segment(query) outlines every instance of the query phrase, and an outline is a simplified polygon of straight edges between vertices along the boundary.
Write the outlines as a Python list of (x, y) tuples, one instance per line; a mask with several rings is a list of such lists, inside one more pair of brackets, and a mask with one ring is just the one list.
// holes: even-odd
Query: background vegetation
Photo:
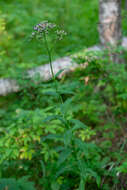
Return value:
[[(99, 39), (97, 30), (98, 18), (98, 1), (68, 0), (43, 0), (43, 2), (39, 0), (30, 1), (20, 0), (7, 1), (1, 0), (0, 5), (0, 77), (16, 77), (22, 86), (21, 91), (4, 97), (0, 97), (0, 190), (94, 190), (113, 190), (117, 189), (122, 190), (127, 189), (126, 178), (127, 168), (126, 141), (127, 133), (126, 129), (127, 119), (127, 71), (124, 65), (107, 64), (109, 61), (106, 51), (98, 55), (84, 51), (85, 47), (91, 46), (99, 43)], [(74, 54), (73, 58), (79, 65), (88, 61), (88, 66), (84, 69), (78, 69), (73, 73), (57, 81), (57, 91), (56, 93), (54, 81), (52, 80), (46, 83), (40, 83), (36, 84), (32, 81), (28, 80), (22, 80), (22, 73), (24, 70), (38, 66), (48, 62), (48, 56), (44, 45), (38, 41), (29, 41), (34, 25), (44, 20), (48, 20), (57, 24), (69, 34), (62, 41), (56, 44), (53, 54), (55, 58), (67, 55)], [(123, 7), (122, 11), (123, 17), (123, 34), (126, 35), (127, 28), (126, 21), (126, 12)], [(63, 102), (59, 101), (59, 95)]]
[[(29, 39), (33, 26), (38, 23), (44, 20), (48, 20), (57, 24), (63, 28), (68, 34), (66, 38), (62, 43), (56, 45), (54, 55), (54, 59), (60, 56), (64, 56), (73, 52), (79, 51), (81, 49), (98, 43), (98, 34), (97, 30), (98, 14), (98, 0), (90, 1), (75, 0), (75, 4), (72, 0), (61, 0), (59, 1), (55, 0), (49, 1), (45, 0), (42, 2), (39, 0), (32, 1), (30, 0), (26, 1), (14, 0), (12, 2), (8, 0), (6, 2), (2, 0), (0, 2), (0, 13), (2, 21), (1, 22), (1, 28), (4, 24), (6, 32), (2, 32), (1, 39), (1, 47), (0, 51), (2, 55), (0, 75), (8, 77), (8, 76), (12, 76), (15, 69), (19, 69), (30, 68), (39, 65), (41, 65), (47, 62), (47, 57), (45, 54), (45, 48), (41, 49), (41, 44), (37, 43), (30, 43)], [(5, 69), (8, 68), (8, 71)]]

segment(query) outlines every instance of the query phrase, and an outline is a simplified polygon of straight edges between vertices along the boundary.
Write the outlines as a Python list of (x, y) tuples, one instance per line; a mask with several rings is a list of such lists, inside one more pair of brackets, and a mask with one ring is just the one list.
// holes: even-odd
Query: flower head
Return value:
[(67, 33), (63, 30), (56, 30), (56, 35), (57, 33), (58, 40), (62, 40), (65, 35), (67, 35)]
[(47, 21), (44, 21), (34, 26), (33, 30), (35, 31), (33, 32), (32, 33), (32, 37), (31, 35), (32, 38), (36, 36), (38, 37), (42, 37), (42, 34), (45, 34), (43, 33), (48, 34), (48, 32), (52, 29), (56, 27), (57, 26), (53, 23), (51, 23)]
[(66, 32), (63, 30), (59, 30), (57, 26), (56, 25), (56, 24), (46, 21), (44, 21), (38, 24), (33, 27), (33, 31), (31, 35), (31, 38), (37, 37), (38, 38), (43, 38), (43, 35), (46, 34), (48, 34), (51, 30), (53, 34), (53, 32), (54, 32), (56, 40), (57, 38), (57, 40), (61, 40), (64, 38), (62, 37), (66, 35)]

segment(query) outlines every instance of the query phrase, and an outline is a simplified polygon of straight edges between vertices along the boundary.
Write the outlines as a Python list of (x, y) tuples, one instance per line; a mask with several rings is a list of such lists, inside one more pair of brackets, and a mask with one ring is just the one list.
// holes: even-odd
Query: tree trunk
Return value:
[(125, 0), (125, 11), (127, 11), (127, 0)]
[(119, 63), (121, 62), (120, 54), (116, 53), (113, 53), (113, 51), (111, 51), (121, 45), (122, 32), (121, 31), (121, 0), (99, 0), (99, 28), (100, 40), (103, 47), (108, 49), (109, 50), (110, 60), (116, 63), (116, 62)]

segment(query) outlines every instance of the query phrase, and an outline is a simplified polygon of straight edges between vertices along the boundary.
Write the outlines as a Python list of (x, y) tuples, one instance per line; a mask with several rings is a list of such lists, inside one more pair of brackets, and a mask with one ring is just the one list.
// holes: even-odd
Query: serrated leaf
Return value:
[(70, 155), (72, 152), (72, 150), (68, 148), (66, 149), (62, 152), (60, 154), (59, 159), (57, 163), (59, 165), (63, 163)]
[(87, 147), (86, 143), (81, 140), (77, 138), (75, 138), (75, 143), (78, 147), (80, 150), (85, 151)]
[(71, 106), (72, 100), (72, 98), (67, 99), (61, 106), (61, 109), (63, 113), (67, 113)]
[(88, 128), (84, 123), (80, 121), (75, 119), (71, 119), (70, 122), (72, 122), (72, 123), (76, 125), (74, 126), (85, 129)]
[(48, 122), (54, 120), (58, 120), (62, 122), (63, 125), (63, 123), (66, 124), (66, 122), (64, 118), (59, 115), (51, 115), (47, 117), (42, 121), (44, 122)]
[(66, 146), (70, 145), (72, 138), (72, 130), (70, 129), (71, 130), (67, 130), (64, 134), (64, 142), (65, 146)]

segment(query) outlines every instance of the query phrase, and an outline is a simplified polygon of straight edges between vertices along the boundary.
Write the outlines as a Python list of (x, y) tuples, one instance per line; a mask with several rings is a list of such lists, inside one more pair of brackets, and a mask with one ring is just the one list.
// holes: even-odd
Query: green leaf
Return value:
[(75, 124), (75, 128), (73, 129), (77, 128), (75, 129), (81, 128), (85, 129), (88, 128), (84, 123), (80, 121), (75, 119), (71, 119), (70, 122), (74, 124)]
[(81, 140), (77, 138), (75, 138), (75, 143), (79, 149), (79, 150), (84, 151), (86, 151), (87, 147), (86, 143)]
[(64, 164), (60, 165), (60, 166), (57, 172), (56, 173), (55, 178), (59, 178), (58, 177), (66, 172), (68, 173), (73, 171), (73, 165), (69, 165), (71, 164), (67, 165), (67, 164), (62, 165)]
[(42, 94), (47, 95), (54, 96), (58, 97), (58, 93), (54, 91), (47, 91)]
[(0, 179), (0, 190), (6, 190), (4, 189), (13, 190), (11, 189), (16, 190), (20, 190), (18, 185), (15, 179), (12, 178), (8, 179), (2, 178), (4, 179)]
[(70, 108), (71, 107), (72, 99), (73, 98), (68, 98), (61, 106), (61, 108), (62, 112), (66, 114)]
[(96, 171), (95, 171), (91, 168), (89, 166), (86, 162), (86, 161), (82, 159), (83, 160), (79, 160), (78, 163), (78, 164), (80, 171), (81, 177), (86, 180), (84, 181), (87, 181), (88, 176), (93, 177), (94, 177), (99, 188), (101, 184), (101, 179), (99, 175), (98, 175)]
[(20, 190), (36, 190), (34, 186), (34, 183), (29, 181), (28, 180), (28, 176), (25, 176), (23, 177), (18, 180), (19, 187), (22, 189)]
[(101, 177), (97, 175), (96, 178), (96, 182), (98, 186), (98, 189), (101, 185)]
[(79, 188), (79, 190), (85, 190), (85, 182), (84, 178), (81, 178)]
[(69, 94), (73, 95), (76, 94), (72, 91), (70, 90), (60, 89), (58, 90), (60, 94)]
[(46, 140), (51, 140), (49, 139), (54, 140), (56, 141), (57, 140), (63, 141), (63, 136), (58, 134), (50, 134), (46, 136), (41, 138), (41, 142), (44, 142)]
[(59, 159), (57, 163), (59, 166), (61, 164), (71, 155), (72, 151), (72, 150), (68, 148), (66, 149), (62, 152), (60, 154)]
[(70, 129), (71, 130), (67, 130), (64, 134), (64, 142), (65, 146), (69, 146), (71, 144), (72, 138), (72, 130)]
[(52, 182), (51, 187), (52, 190), (59, 190), (60, 188), (60, 184), (59, 184), (55, 181), (56, 182)]
[(62, 69), (58, 71), (55, 75), (56, 79), (65, 69)]
[(48, 122), (54, 120), (58, 120), (65, 124), (66, 124), (66, 122), (64, 118), (58, 115), (51, 115), (47, 117), (42, 121), (44, 122)]
[(6, 190), (4, 189), (11, 190), (35, 190), (34, 184), (33, 183), (28, 181), (28, 177), (24, 176), (26, 177), (23, 177), (17, 180), (13, 178), (6, 178), (0, 179), (0, 190)]
[(40, 161), (43, 174), (43, 177), (47, 176), (46, 175), (46, 170), (44, 162), (42, 160)]

